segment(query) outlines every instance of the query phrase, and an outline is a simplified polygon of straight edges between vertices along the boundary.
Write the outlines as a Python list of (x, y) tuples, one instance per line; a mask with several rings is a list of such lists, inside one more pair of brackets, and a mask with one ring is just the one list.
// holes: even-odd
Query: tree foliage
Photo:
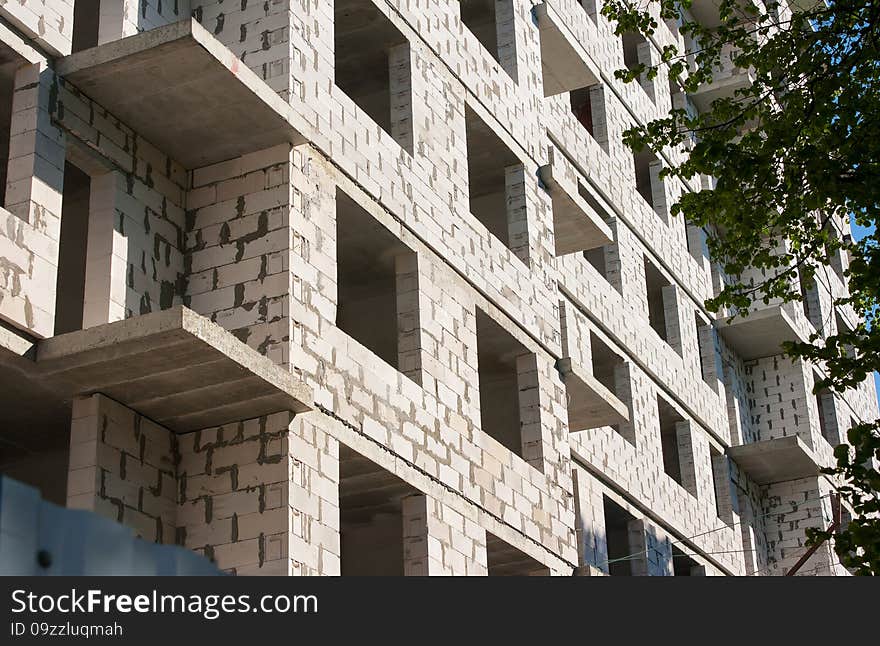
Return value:
[[(614, 74), (625, 82), (666, 77), (690, 96), (705, 90), (719, 69), (732, 66), (745, 82), (700, 112), (679, 106), (648, 124), (634, 126), (625, 133), (625, 142), (636, 151), (647, 148), (668, 160), (661, 176), (677, 178), (691, 186), (673, 207), (673, 213), (706, 230), (710, 258), (722, 268), (725, 286), (706, 306), (733, 316), (746, 314), (755, 303), (802, 301), (804, 286), (816, 281), (829, 286), (829, 271), (843, 254), (848, 258), (849, 293), (834, 293), (832, 310), (808, 340), (785, 344), (786, 354), (822, 365), (824, 377), (816, 386), (842, 392), (859, 384), (880, 368), (880, 335), (877, 302), (880, 285), (880, 246), (875, 226), (880, 202), (880, 4), (874, 0), (836, 0), (831, 3), (754, 4), (749, 0), (647, 0), (638, 5), (623, 0), (606, 0), (601, 13), (615, 24), (617, 35), (637, 31), (658, 45), (657, 64), (641, 64)], [(848, 433), (849, 444), (836, 448), (837, 466), (825, 471), (842, 481), (840, 492), (856, 513), (852, 522), (834, 537), (837, 552), (846, 566), (863, 575), (880, 573), (880, 477), (876, 469), (880, 455), (880, 420), (855, 425)], [(675, 26), (688, 45), (683, 48), (660, 40), (659, 22)], [(871, 231), (863, 240), (852, 241), (845, 223), (852, 221)], [(701, 175), (714, 178), (713, 189), (693, 189)], [(705, 24), (693, 20), (690, 10), (699, 3)], [(852, 325), (830, 325), (835, 313)], [(706, 22), (707, 8), (717, 7), (717, 14)], [(829, 536), (815, 531), (810, 541)]]

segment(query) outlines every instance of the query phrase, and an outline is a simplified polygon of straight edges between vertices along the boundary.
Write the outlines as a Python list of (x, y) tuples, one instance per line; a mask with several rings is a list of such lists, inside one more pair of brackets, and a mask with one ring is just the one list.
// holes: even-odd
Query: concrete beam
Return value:
[(570, 431), (574, 432), (594, 428), (625, 423), (629, 421), (629, 412), (627, 406), (622, 402), (607, 388), (592, 375), (578, 366), (569, 358), (564, 358), (557, 361), (557, 367), (566, 385)]
[(310, 410), (313, 399), (311, 389), (285, 369), (263, 356), (211, 321), (182, 306), (62, 335), (40, 342), (37, 349), (37, 371), (60, 392), (69, 397), (101, 393), (176, 432), (186, 432), (225, 424), (287, 410), (300, 413)]
[(547, 1), (534, 7), (533, 11), (540, 33), (542, 68), (544, 84), (544, 96), (548, 97), (593, 85), (599, 82), (600, 76), (599, 70), (593, 63), (586, 52), (565, 24), (564, 19)]
[(305, 123), (284, 100), (231, 52), (194, 20), (190, 19), (82, 51), (58, 60), (56, 72), (153, 144), (189, 169), (196, 168), (274, 146), (285, 141), (296, 144), (304, 142)]
[(819, 467), (813, 454), (798, 436), (788, 436), (731, 447), (727, 449), (728, 456), (759, 485), (781, 482), (819, 475)]
[(782, 307), (777, 305), (754, 312), (745, 317), (737, 317), (730, 321), (722, 320), (716, 322), (718, 333), (737, 354), (745, 361), (781, 354), (783, 341), (807, 341), (800, 336), (796, 325)]
[(566, 164), (557, 159), (562, 156), (557, 153), (555, 160), (539, 169), (540, 180), (548, 190), (552, 198), (556, 256), (597, 248), (613, 242), (613, 233), (602, 217), (599, 211), (580, 195), (577, 178), (567, 171)]

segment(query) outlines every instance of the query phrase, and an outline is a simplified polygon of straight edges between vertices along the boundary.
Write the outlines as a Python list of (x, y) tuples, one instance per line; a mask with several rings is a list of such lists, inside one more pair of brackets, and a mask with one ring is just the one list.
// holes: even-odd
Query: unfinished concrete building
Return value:
[[(656, 60), (663, 45), (681, 38), (674, 26), (661, 25), (655, 41), (616, 36), (592, 0), (240, 0), (22, 0), (0, 2), (0, 187), (0, 473), (40, 488), (44, 499), (114, 519), (150, 541), (187, 546), (233, 574), (546, 575), (763, 575), (784, 573), (804, 552), (804, 528), (831, 524), (830, 485), (818, 471), (853, 423), (879, 416), (870, 382), (846, 395), (812, 394), (820, 368), (782, 358), (780, 342), (856, 323), (852, 311), (831, 312), (831, 295), (845, 292), (844, 256), (801, 303), (762, 305), (748, 318), (717, 318), (702, 306), (726, 279), (705, 255), (704, 233), (669, 214), (678, 194), (699, 188), (659, 178), (665, 159), (634, 154), (621, 143), (622, 130), (684, 104), (696, 110), (749, 78), (741, 70), (719, 69), (717, 82), (688, 97), (660, 80), (621, 85), (612, 72), (635, 61)], [(803, 567), (801, 574), (845, 573), (827, 544)], [(692, 10), (711, 21), (711, 4), (695, 0)]]

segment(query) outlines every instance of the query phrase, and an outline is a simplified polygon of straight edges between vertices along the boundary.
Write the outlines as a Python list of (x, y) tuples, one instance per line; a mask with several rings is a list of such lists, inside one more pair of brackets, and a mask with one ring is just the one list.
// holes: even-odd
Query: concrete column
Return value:
[(527, 181), (524, 165), (519, 164), (505, 168), (505, 193), (507, 209), (508, 235), (508, 246), (514, 254), (528, 266), (530, 266), (530, 246), (528, 202), (526, 193)]
[(419, 269), (418, 256), (412, 253), (395, 257), (396, 286), (397, 294), (398, 346), (398, 370), (421, 386), (423, 368), (420, 317)]
[(412, 155), (414, 151), (415, 133), (415, 127), (413, 105), (413, 73), (411, 58), (411, 47), (407, 42), (390, 48), (388, 52), (390, 85), (391, 121), (391, 134), (401, 147)]
[(628, 522), (629, 547), (631, 555), (639, 554), (631, 560), (632, 576), (673, 576), (672, 548), (668, 538), (659, 536), (656, 528), (644, 519), (639, 519)]
[(116, 232), (117, 213), (115, 208), (118, 192), (122, 191), (124, 178), (116, 171), (92, 177), (90, 193), (87, 252), (83, 316), (83, 328), (125, 319), (126, 313), (126, 275), (128, 263), (128, 247), (125, 237)]

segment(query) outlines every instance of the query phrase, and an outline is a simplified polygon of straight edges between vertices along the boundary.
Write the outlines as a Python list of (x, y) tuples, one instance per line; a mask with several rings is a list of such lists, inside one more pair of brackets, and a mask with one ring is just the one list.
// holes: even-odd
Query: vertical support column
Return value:
[(53, 72), (42, 63), (22, 67), (16, 72), (10, 128), (11, 133), (6, 182), (5, 207), (15, 218), (6, 217), (5, 226), (0, 227), (0, 268), (0, 315), (42, 339), (53, 334), (65, 156), (65, 134), (52, 124), (49, 112), (52, 106), (56, 79)]
[(100, 6), (98, 36), (98, 45), (118, 40), (138, 33), (138, 18), (139, 0), (100, 0)]
[(602, 84), (598, 83), (589, 89), (589, 95), (588, 99), (590, 102), (593, 130), (592, 135), (596, 142), (607, 152), (609, 152), (609, 126), (607, 116), (607, 110), (605, 94), (605, 89)]
[(308, 416), (299, 416), (292, 421), (290, 439), (290, 465), (291, 471), (289, 509), (290, 530), (289, 571), (295, 575), (320, 575), (337, 576), (341, 574), (340, 516), (339, 509), (339, 442)]
[(629, 365), (625, 361), (614, 366), (614, 370), (613, 374), (615, 387), (614, 391), (618, 399), (628, 407), (630, 421), (618, 425), (616, 431), (635, 447), (637, 444), (637, 435), (633, 412), (633, 388)]
[(516, 26), (516, 9), (514, 0), (494, 0), (495, 6), (497, 44), (499, 64), (515, 82), (518, 82), (518, 70), (520, 66), (519, 52), (523, 49), (517, 41), (518, 37)]
[(525, 168), (522, 164), (519, 164), (505, 168), (505, 193), (507, 209), (508, 235), (508, 245), (515, 255), (528, 266), (530, 266), (530, 247)]
[(523, 459), (541, 472), (545, 472), (545, 445), (541, 413), (539, 370), (536, 355), (530, 353), (517, 358), (517, 379), (519, 398), (519, 411)]
[(628, 530), (630, 553), (636, 555), (631, 562), (633, 576), (673, 576), (672, 550), (671, 544), (668, 538), (658, 536), (656, 528), (644, 519), (639, 519), (628, 522)]
[(115, 209), (117, 192), (122, 190), (122, 176), (115, 171), (92, 177), (89, 208), (88, 236), (83, 316), (83, 328), (123, 320), (126, 315), (126, 269), (128, 265), (128, 250), (125, 238), (115, 233), (117, 214)]
[(583, 469), (573, 468), (573, 477), (576, 519), (575, 526), (578, 553), (578, 565), (585, 572), (595, 569), (607, 569), (608, 557), (605, 522), (602, 493), (593, 487), (591, 477)]
[(718, 517), (726, 523), (732, 525), (734, 521), (733, 515), (736, 504), (732, 491), (731, 482), (730, 465), (728, 457), (719, 451), (715, 451), (710, 447), (709, 456), (714, 482), (713, 490)]
[(400, 146), (412, 155), (414, 151), (415, 133), (414, 129), (415, 125), (413, 105), (413, 71), (411, 59), (411, 48), (408, 42), (390, 48), (388, 53), (390, 88), (391, 135)]
[(669, 223), (669, 201), (666, 190), (666, 181), (660, 178), (660, 173), (663, 168), (662, 161), (655, 158), (649, 162), (649, 170), (653, 211), (668, 225)]
[(664, 318), (667, 344), (675, 350), (679, 355), (683, 354), (682, 332), (683, 326), (681, 318), (683, 308), (679, 307), (679, 299), (680, 299), (678, 287), (674, 284), (670, 284), (661, 287), (661, 294), (664, 312)]
[[(637, 54), (639, 62), (649, 67), (654, 64), (654, 52), (652, 44), (645, 40), (641, 40), (637, 46)], [(640, 75), (639, 82), (640, 84), (652, 101), (657, 102), (657, 97), (655, 81), (647, 78), (647, 73)]]
[(453, 576), (486, 576), (488, 572), (485, 530), (446, 505), (424, 494), (418, 494), (402, 499), (404, 563), (404, 575), (409, 576), (432, 576), (436, 575)]
[(178, 542), (213, 559), (220, 568), (244, 575), (289, 575), (289, 557), (291, 553), (291, 516), (289, 502), (295, 491), (290, 482), (293, 470), (290, 457), (295, 445), (288, 435), (292, 414), (284, 412), (187, 434), (180, 438)]
[(681, 485), (696, 498), (704, 498), (700, 494), (700, 488), (696, 465), (702, 461), (698, 459), (703, 455), (695, 443), (694, 437), (691, 431), (690, 421), (682, 421), (675, 424), (675, 431), (678, 450), (681, 481)]
[(142, 538), (160, 543), (174, 543), (177, 530), (176, 436), (168, 430), (101, 394), (74, 400), (72, 415), (67, 507), (90, 510), (133, 528)]
[(398, 370), (417, 383), (422, 385), (422, 367), (423, 369), (420, 317), (419, 266), (418, 257), (414, 252), (395, 257), (396, 286), (397, 298), (398, 348)]
[(428, 520), (427, 497), (423, 495), (406, 496), (402, 501), (404, 568), (404, 576), (427, 576), (432, 573), (442, 573), (442, 553), (439, 542), (430, 538), (428, 530)]

